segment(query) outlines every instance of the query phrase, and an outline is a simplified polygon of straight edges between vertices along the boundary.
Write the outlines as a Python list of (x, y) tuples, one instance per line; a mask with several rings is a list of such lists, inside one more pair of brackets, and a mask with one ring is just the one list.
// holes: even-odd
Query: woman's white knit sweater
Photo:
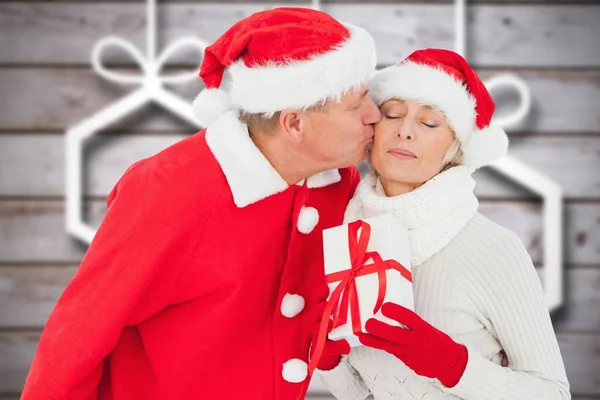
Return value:
[[(515, 234), (477, 213), (477, 205), (473, 208), (473, 182), (469, 171), (460, 166), (439, 175), (411, 193), (387, 199), (376, 177), (367, 177), (360, 185), (346, 213), (347, 221), (393, 212), (403, 218), (409, 231), (411, 251), (414, 246), (426, 247), (431, 254), (417, 256), (426, 260), (413, 260), (412, 268), (415, 309), (418, 315), (468, 348), (468, 363), (460, 382), (453, 388), (444, 387), (439, 381), (417, 375), (394, 356), (383, 351), (366, 347), (356, 347), (335, 369), (318, 373), (327, 388), (340, 400), (362, 400), (372, 394), (376, 400), (401, 399), (437, 400), (442, 399), (490, 400), (563, 400), (571, 398), (562, 359), (538, 277), (527, 251)], [(506, 352), (509, 362), (508, 367), (501, 367), (502, 351)], [(444, 229), (431, 230), (424, 226), (430, 224)], [(455, 204), (450, 210), (442, 205)], [(454, 229), (449, 219), (455, 219)], [(406, 214), (407, 206), (413, 209)]]

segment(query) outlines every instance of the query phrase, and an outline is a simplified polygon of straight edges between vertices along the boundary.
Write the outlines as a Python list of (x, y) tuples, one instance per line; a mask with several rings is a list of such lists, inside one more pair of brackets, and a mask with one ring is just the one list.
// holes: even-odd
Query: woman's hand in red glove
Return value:
[(458, 383), (464, 372), (468, 358), (468, 353), (466, 347), (454, 341), (446, 334), (437, 329), (410, 310), (392, 303), (385, 303), (381, 309), (384, 316), (397, 321), (408, 328), (394, 327), (373, 318), (369, 319), (366, 324), (367, 333), (359, 336), (360, 341), (363, 345), (383, 350), (395, 356), (419, 375), (437, 379), (447, 387), (453, 387)]
[[(321, 370), (330, 370), (336, 367), (340, 362), (342, 356), (350, 353), (350, 347), (347, 341), (343, 339), (335, 341), (333, 341), (327, 338), (324, 345), (323, 352), (317, 364), (317, 368)], [(323, 312), (326, 304), (324, 303), (317, 306), (317, 312), (316, 321), (312, 336), (312, 341), (313, 351), (316, 344)], [(328, 324), (327, 334), (329, 334), (333, 326), (333, 321), (329, 319)]]

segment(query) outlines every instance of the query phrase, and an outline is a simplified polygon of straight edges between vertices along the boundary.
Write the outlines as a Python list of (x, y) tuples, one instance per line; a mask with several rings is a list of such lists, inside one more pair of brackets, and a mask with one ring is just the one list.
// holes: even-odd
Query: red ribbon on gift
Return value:
[[(348, 310), (350, 310), (353, 332), (357, 335), (362, 332), (358, 295), (355, 281), (356, 277), (377, 273), (379, 284), (377, 300), (372, 314), (377, 314), (383, 304), (387, 288), (386, 271), (392, 269), (399, 271), (404, 278), (412, 283), (412, 273), (396, 260), (385, 260), (376, 252), (367, 252), (372, 227), (366, 222), (359, 220), (348, 224), (348, 239), (351, 264), (351, 268), (326, 275), (326, 283), (340, 282), (332, 293), (323, 313), (317, 340), (314, 344), (314, 351), (309, 364), (309, 378), (311, 377), (322, 354), (327, 337), (329, 320), (333, 315), (333, 327), (336, 328), (347, 323)], [(365, 264), (370, 260), (374, 261), (370, 264)]]

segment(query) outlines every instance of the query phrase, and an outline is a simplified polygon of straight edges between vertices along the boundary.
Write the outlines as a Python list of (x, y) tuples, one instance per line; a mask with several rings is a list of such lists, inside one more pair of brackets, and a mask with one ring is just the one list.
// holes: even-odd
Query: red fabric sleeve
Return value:
[(60, 298), (45, 327), (24, 388), (22, 399), (96, 399), (99, 382), (103, 372), (103, 361), (116, 345), (124, 327), (135, 324), (157, 313), (166, 306), (179, 276), (195, 247), (192, 231), (193, 223), (184, 201), (178, 200), (178, 193), (172, 178), (165, 176), (164, 170), (141, 166), (127, 171), (109, 195), (107, 213), (76, 274)]

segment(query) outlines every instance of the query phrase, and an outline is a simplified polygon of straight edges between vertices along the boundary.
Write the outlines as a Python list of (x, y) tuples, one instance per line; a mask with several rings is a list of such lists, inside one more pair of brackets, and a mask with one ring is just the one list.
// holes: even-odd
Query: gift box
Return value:
[(328, 229), (323, 231), (324, 258), (325, 274), (330, 290), (327, 310), (333, 320), (334, 329), (329, 334), (330, 340), (346, 339), (352, 347), (360, 346), (357, 334), (365, 331), (365, 323), (369, 318), (374, 317), (391, 325), (399, 326), (397, 322), (383, 316), (380, 311), (381, 305), (387, 302), (396, 303), (414, 311), (414, 306), (410, 260), (408, 231), (397, 218), (390, 214), (358, 221)]

